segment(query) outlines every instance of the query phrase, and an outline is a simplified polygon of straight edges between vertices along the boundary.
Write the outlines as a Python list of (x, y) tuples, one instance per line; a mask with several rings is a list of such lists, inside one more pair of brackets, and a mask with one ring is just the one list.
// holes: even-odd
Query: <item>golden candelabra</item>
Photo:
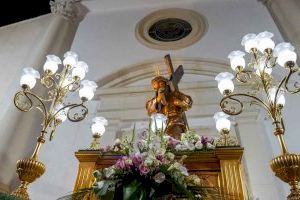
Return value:
[[(27, 190), (27, 186), (38, 178), (44, 173), (46, 168), (44, 164), (38, 160), (39, 151), (42, 145), (45, 141), (46, 135), (50, 134), (49, 139), (52, 140), (57, 126), (61, 124), (64, 120), (68, 119), (73, 122), (77, 122), (82, 120), (86, 117), (88, 110), (84, 103), (92, 98), (97, 85), (93, 82), (87, 80), (81, 81), (85, 76), (88, 66), (83, 61), (77, 61), (77, 54), (70, 51), (64, 54), (63, 68), (60, 73), (56, 72), (61, 61), (57, 56), (52, 55), (48, 55), (44, 68), (44, 73), (40, 80), (41, 85), (47, 89), (46, 97), (35, 94), (32, 90), (36, 83), (36, 79), (40, 78), (39, 72), (31, 68), (24, 68), (20, 83), (22, 90), (16, 93), (14, 97), (14, 103), (17, 108), (23, 112), (27, 112), (35, 108), (41, 112), (43, 116), (43, 120), (41, 126), (41, 134), (37, 139), (37, 143), (32, 155), (30, 158), (19, 160), (17, 162), (17, 172), (21, 182), (19, 186), (12, 194), (23, 199), (30, 199)], [(81, 102), (79, 103), (65, 103), (65, 100), (69, 93), (79, 91)]]
[[(238, 115), (244, 110), (244, 103), (246, 100), (252, 105), (258, 105), (265, 109), (268, 115), (271, 119), (274, 126), (274, 134), (278, 139), (281, 151), (280, 155), (271, 160), (270, 165), (275, 175), (283, 181), (289, 184), (291, 188), (291, 192), (286, 199), (293, 200), (300, 200), (300, 191), (297, 184), (300, 180), (300, 155), (289, 153), (284, 140), (285, 129), (282, 112), (284, 107), (285, 102), (284, 93), (289, 93), (294, 94), (300, 92), (300, 85), (295, 80), (293, 76), (299, 75), (300, 71), (296, 64), (296, 55), (292, 46), (288, 43), (281, 43), (276, 46), (272, 39), (273, 34), (268, 32), (263, 32), (257, 35), (253, 34), (248, 34), (243, 37), (242, 45), (245, 46), (245, 50), (250, 54), (251, 58), (248, 66), (245, 66), (244, 52), (238, 51), (230, 52), (229, 57), (232, 69), (236, 72), (235, 76), (227, 72), (219, 74), (216, 78), (218, 85), (220, 91), (224, 96), (220, 103), (220, 106), (223, 112), (230, 115)], [(249, 87), (251, 91), (244, 93), (233, 93), (234, 87), (232, 80), (233, 78)], [(272, 69), (278, 64), (288, 73), (278, 81), (271, 75)]]

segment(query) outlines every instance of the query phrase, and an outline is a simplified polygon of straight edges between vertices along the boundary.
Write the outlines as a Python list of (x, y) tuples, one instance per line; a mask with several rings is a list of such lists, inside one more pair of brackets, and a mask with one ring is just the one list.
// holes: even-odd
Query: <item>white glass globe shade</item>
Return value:
[(62, 110), (59, 109), (63, 109), (61, 108), (65, 107), (61, 104), (60, 104), (54, 109), (54, 113), (58, 112), (58, 111), (60, 112), (55, 115), (55, 118), (62, 122), (64, 122), (67, 118), (67, 113), (69, 109), (70, 108), (66, 108)]
[(59, 121), (63, 122), (67, 119), (67, 115), (66, 115), (65, 111), (59, 111), (61, 112), (56, 115), (56, 119), (61, 120)]
[[(276, 104), (279, 105), (280, 105), (284, 106), (285, 104), (285, 99), (283, 90), (279, 90), (277, 97), (277, 101)], [(274, 88), (269, 89), (269, 93), (272, 103), (276, 102), (275, 101), (275, 97), (277, 88), (273, 87)]]
[(228, 119), (229, 117), (229, 115), (228, 115), (223, 112), (218, 112), (214, 114), (214, 118), (216, 123), (216, 129), (220, 132), (224, 129), (228, 130), (229, 132), (230, 130), (231, 123), (230, 120)]
[(86, 74), (85, 70), (82, 68), (75, 67), (72, 71), (72, 77), (79, 77), (80, 79), (80, 80), (84, 79), (84, 78)]
[(267, 49), (274, 49), (275, 45), (274, 41), (270, 38), (272, 38), (274, 34), (266, 31), (260, 33), (256, 36), (258, 43), (258, 49), (262, 52), (263, 52)]
[(217, 120), (216, 123), (216, 129), (220, 132), (225, 129), (226, 130), (230, 131), (231, 121), (226, 118), (221, 118)]
[(20, 86), (26, 85), (31, 89), (35, 86), (36, 82), (36, 78), (33, 76), (29, 74), (25, 74), (21, 76), (20, 82)]
[(21, 75), (20, 83), (21, 87), (25, 85), (27, 86), (31, 89), (35, 86), (36, 82), (37, 81), (35, 80), (40, 78), (40, 75), (38, 71), (32, 68), (23, 68), (22, 77)]
[(43, 67), (44, 71), (49, 71), (53, 74), (57, 71), (58, 67), (58, 64), (61, 64), (61, 62), (60, 58), (54, 55), (47, 55), (47, 59)]
[(296, 62), (297, 56), (298, 55), (294, 52), (295, 48), (289, 43), (281, 43), (277, 45), (276, 46), (274, 50), (274, 56), (278, 57), (277, 58), (276, 62), (281, 66), (285, 67), (286, 62), (290, 61), (295, 62)]
[(218, 88), (221, 94), (224, 94), (225, 91), (233, 92), (234, 90), (234, 85), (232, 81), (233, 80), (227, 79), (223, 79), (225, 80), (221, 80), (218, 84)]
[(233, 92), (234, 90), (234, 85), (232, 81), (233, 77), (234, 78), (233, 74), (232, 74), (228, 72), (222, 72), (217, 75), (215, 79), (218, 83), (218, 87), (221, 94), (224, 94), (224, 90), (225, 91)]
[(85, 99), (90, 100), (93, 98), (94, 94), (95, 90), (96, 92), (97, 85), (94, 81), (84, 80), (81, 83), (82, 87), (79, 91), (79, 95), (81, 99)]
[(241, 41), (242, 46), (244, 46), (246, 52), (250, 53), (251, 49), (253, 48), (257, 49), (258, 47), (258, 43), (256, 38), (256, 34), (251, 33), (246, 35), (242, 38), (242, 43)]
[(231, 68), (235, 71), (237, 67), (241, 67), (243, 69), (245, 66), (245, 61), (244, 57), (245, 53), (240, 51), (232, 51), (228, 56), (228, 57), (230, 60)]
[(70, 51), (69, 51), (64, 54), (64, 58), (63, 62), (64, 66), (68, 66), (66, 65), (73, 67), (74, 67), (76, 63), (77, 63), (78, 57), (77, 53)]
[(53, 75), (58, 69), (58, 64), (56, 62), (52, 61), (46, 61), (43, 67), (44, 71), (50, 71)]
[(261, 61), (259, 65), (256, 65), (256, 74), (260, 76), (261, 76), (261, 72), (262, 74), (263, 72), (270, 75), (272, 72), (272, 68), (266, 67), (265, 66), (265, 61)]
[(72, 71), (72, 77), (79, 77), (81, 81), (83, 79), (84, 79), (85, 76), (88, 70), (88, 66), (85, 62), (81, 61), (79, 61), (75, 66)]
[(92, 88), (88, 87), (84, 87), (79, 90), (79, 95), (81, 99), (85, 99), (90, 100), (93, 98), (94, 94), (94, 92)]
[(91, 127), (92, 132), (94, 135), (98, 135), (102, 136), (105, 132), (105, 126), (101, 123), (93, 123)]
[(152, 119), (151, 125), (151, 129), (154, 133), (156, 130), (160, 130), (164, 131), (166, 127), (166, 123), (167, 117), (164, 115), (160, 113), (155, 113), (151, 115), (151, 121)]

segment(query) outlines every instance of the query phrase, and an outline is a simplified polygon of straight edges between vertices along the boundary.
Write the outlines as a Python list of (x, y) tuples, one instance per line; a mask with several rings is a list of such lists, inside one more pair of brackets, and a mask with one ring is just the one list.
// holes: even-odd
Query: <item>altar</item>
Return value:
[[(244, 149), (240, 147), (218, 147), (214, 150), (197, 152), (198, 151), (188, 152), (181, 152), (176, 154), (176, 158), (179, 158), (183, 155), (187, 155), (187, 158), (185, 159), (183, 164), (187, 167), (189, 174), (195, 174), (200, 177), (202, 186), (207, 187), (219, 187), (221, 192), (227, 194), (227, 199), (245, 200), (246, 196), (243, 171), (241, 161)], [(101, 154), (99, 150), (80, 150), (74, 153), (79, 162), (77, 176), (74, 188), (74, 192), (78, 191), (85, 188), (90, 188), (94, 182), (93, 171), (105, 168), (115, 164), (116, 160), (120, 158), (122, 155), (104, 153), (106, 154)], [(88, 198), (92, 200), (97, 198)]]

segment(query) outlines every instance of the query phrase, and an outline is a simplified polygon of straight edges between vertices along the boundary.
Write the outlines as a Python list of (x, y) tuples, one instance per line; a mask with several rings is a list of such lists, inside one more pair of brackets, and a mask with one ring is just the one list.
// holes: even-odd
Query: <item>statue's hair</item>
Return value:
[(162, 76), (156, 76), (153, 80), (152, 78), (151, 84), (155, 83), (153, 82), (164, 81), (167, 85), (169, 81), (167, 78), (166, 78)]

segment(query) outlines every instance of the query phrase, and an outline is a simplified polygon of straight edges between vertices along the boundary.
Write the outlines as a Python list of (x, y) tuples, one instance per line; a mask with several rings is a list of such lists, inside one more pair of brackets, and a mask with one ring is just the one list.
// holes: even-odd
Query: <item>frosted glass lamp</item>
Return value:
[(38, 71), (32, 68), (24, 68), (23, 71), (20, 81), (20, 86), (24, 88), (25, 87), (29, 87), (27, 88), (31, 89), (35, 86), (36, 82), (37, 81), (35, 80), (40, 78), (40, 75)]
[(88, 66), (85, 62), (81, 61), (78, 61), (74, 67), (72, 71), (72, 77), (76, 78), (77, 76), (80, 80), (84, 79), (85, 76), (88, 71)]
[(289, 43), (280, 43), (275, 47), (274, 52), (274, 56), (277, 57), (277, 60), (276, 60), (279, 65), (285, 67), (286, 63), (290, 61), (295, 63), (297, 58), (297, 54), (294, 52), (295, 48)]
[[(70, 108), (67, 108), (63, 109), (62, 108), (65, 106), (61, 104), (59, 104), (59, 105), (55, 107), (54, 111), (55, 113), (58, 112), (55, 116), (56, 120), (60, 123), (64, 122), (67, 118), (67, 113), (69, 109)], [(63, 110), (59, 110), (61, 109), (62, 109)]]
[(70, 66), (72, 68), (74, 67), (78, 60), (78, 56), (77, 53), (70, 51), (69, 51), (64, 54), (64, 58), (63, 62), (64, 66)]
[(47, 58), (45, 63), (43, 67), (44, 71), (46, 72), (50, 72), (50, 74), (55, 74), (58, 69), (58, 65), (62, 63), (59, 57), (58, 57), (54, 55), (47, 55), (46, 58)]
[(94, 94), (95, 90), (96, 92), (97, 85), (94, 81), (84, 80), (81, 83), (82, 87), (79, 91), (79, 95), (80, 97), (83, 101), (87, 100), (91, 100), (93, 98)]
[(265, 74), (269, 74), (269, 76), (272, 72), (272, 68), (265, 66), (266, 64), (264, 60), (261, 60), (259, 64), (260, 65), (256, 65), (256, 73), (259, 77), (260, 76), (265, 73)]
[(93, 123), (91, 127), (91, 132), (92, 130), (93, 135), (97, 135), (102, 136), (105, 132), (105, 126), (109, 125), (108, 124), (108, 121), (103, 117), (96, 117), (92, 119)]
[(218, 131), (219, 132), (225, 131), (229, 132), (230, 130), (231, 123), (229, 119), (228, 120), (229, 116), (230, 115), (228, 115), (223, 112), (218, 112), (214, 114), (215, 124), (216, 122), (216, 128)]
[(232, 51), (228, 56), (228, 57), (230, 60), (231, 68), (235, 71), (239, 70), (243, 70), (245, 67), (245, 58), (244, 60), (245, 53), (241, 51)]
[(159, 113), (155, 113), (151, 115), (151, 129), (154, 133), (155, 132), (158, 130), (164, 131), (166, 127), (166, 123), (167, 117), (163, 114)]
[[(276, 104), (280, 106), (284, 106), (285, 104), (284, 90), (282, 89), (281, 88), (278, 92), (277, 96), (277, 100)], [(275, 97), (277, 89), (277, 87), (273, 87), (269, 89), (270, 100), (271, 100), (273, 104), (275, 101)]]
[(258, 48), (262, 53), (266, 51), (264, 50), (270, 49), (274, 50), (275, 45), (274, 41), (270, 38), (272, 38), (274, 34), (266, 31), (260, 33), (256, 36), (258, 43)]
[(220, 92), (222, 93), (220, 94), (228, 94), (233, 92), (234, 90), (234, 85), (232, 81), (232, 80), (234, 77), (234, 75), (228, 72), (221, 72), (223, 73), (219, 73), (215, 78), (215, 79), (218, 83), (218, 87)]
[(256, 36), (256, 34), (252, 33), (245, 35), (242, 39), (241, 45), (244, 46), (246, 52), (250, 53), (251, 49), (257, 49), (258, 47), (258, 42)]

